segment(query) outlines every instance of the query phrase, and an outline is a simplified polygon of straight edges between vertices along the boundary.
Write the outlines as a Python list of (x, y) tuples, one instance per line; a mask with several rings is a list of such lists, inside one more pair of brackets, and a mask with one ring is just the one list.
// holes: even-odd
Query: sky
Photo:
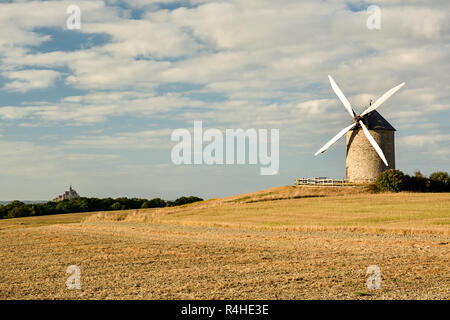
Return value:
[[(425, 175), (438, 170), (450, 171), (450, 71), (450, 3), (446, 0), (416, 1), (355, 1), (239, 0), (221, 1), (94, 0), (90, 1), (0, 1), (0, 151), (0, 200), (50, 200), (72, 185), (82, 197), (136, 197), (174, 199), (185, 194), (212, 198), (292, 184), (297, 177), (327, 176), (341, 179), (345, 174), (345, 138), (339, 141), (324, 154), (313, 156), (316, 151), (352, 120), (330, 87), (327, 76), (331, 74), (351, 103), (356, 112), (362, 112), (369, 102), (403, 81), (407, 84), (377, 110), (396, 128), (396, 167), (408, 174), (420, 169)], [(204, 128), (279, 129), (280, 163), (277, 175), (260, 175), (260, 165), (175, 165), (171, 160), (171, 133), (178, 128), (192, 129), (195, 121), (202, 121)], [(72, 3), (81, 9), (81, 29), (67, 29), (67, 10)], [(367, 21), (371, 14), (366, 10), (371, 4), (380, 7), (380, 29), (368, 29)]]

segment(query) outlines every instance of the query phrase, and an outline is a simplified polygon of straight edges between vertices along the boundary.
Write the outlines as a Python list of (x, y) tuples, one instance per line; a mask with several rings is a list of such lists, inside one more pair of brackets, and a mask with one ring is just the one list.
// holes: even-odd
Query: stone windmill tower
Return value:
[(392, 125), (375, 110), (385, 101), (404, 85), (403, 83), (391, 89), (378, 99), (359, 115), (354, 112), (349, 102), (344, 95), (333, 79), (329, 76), (330, 83), (333, 89), (351, 116), (355, 120), (352, 124), (342, 130), (318, 151), (315, 155), (322, 153), (326, 150), (345, 134), (347, 137), (346, 147), (347, 151), (346, 162), (346, 177), (351, 182), (367, 182), (374, 181), (380, 173), (388, 169), (395, 168), (395, 153), (394, 134), (395, 130)]
[(364, 116), (363, 120), (369, 132), (384, 154), (388, 165), (386, 165), (366, 137), (361, 127), (349, 130), (346, 135), (346, 177), (349, 181), (356, 182), (368, 182), (376, 180), (380, 173), (389, 169), (395, 169), (395, 149), (394, 138), (395, 128), (375, 110)]

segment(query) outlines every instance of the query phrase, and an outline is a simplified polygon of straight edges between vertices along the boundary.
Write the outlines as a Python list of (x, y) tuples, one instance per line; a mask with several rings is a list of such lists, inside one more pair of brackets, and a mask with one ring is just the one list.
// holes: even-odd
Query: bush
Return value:
[(203, 199), (193, 196), (189, 196), (191, 197), (181, 197), (175, 200), (174, 203), (175, 206), (187, 204), (199, 201), (202, 201)]
[(7, 217), (10, 218), (20, 217), (24, 217), (28, 215), (28, 211), (27, 211), (26, 207), (22, 206), (18, 207), (14, 207), (10, 210), (8, 212)]
[(121, 210), (122, 205), (118, 202), (116, 202), (112, 204), (111, 207), (112, 210)]
[(431, 174), (429, 179), (430, 181), (430, 191), (435, 192), (449, 192), (450, 190), (450, 183), (449, 174), (446, 172), (439, 171)]
[(423, 175), (420, 171), (416, 171), (413, 176), (405, 175), (405, 190), (410, 191), (422, 192), (426, 192), (429, 191), (429, 180), (425, 177)]
[(114, 199), (110, 198), (101, 199), (95, 198), (87, 198), (83, 197), (69, 200), (64, 200), (59, 202), (51, 201), (46, 203), (26, 204), (16, 200), (6, 205), (0, 205), (0, 219), (5, 218), (9, 218), (46, 215), (66, 213), (85, 212), (132, 209), (147, 208), (167, 207), (185, 204), (203, 200), (200, 198), (191, 196), (189, 197), (181, 197), (174, 201), (166, 201), (160, 198), (155, 198), (150, 200), (137, 198), (131, 198), (122, 197)]
[(376, 185), (379, 191), (385, 192), (387, 191), (398, 192), (406, 189), (406, 181), (405, 176), (402, 171), (398, 170), (390, 169), (385, 171), (380, 174), (376, 181)]
[(379, 174), (381, 175), (377, 178), (376, 185), (378, 191), (392, 191), (396, 192), (401, 191), (426, 192), (450, 192), (450, 179), (448, 173), (440, 171), (432, 173), (429, 178), (425, 177), (420, 171), (417, 171), (411, 176), (403, 174), (401, 171), (391, 169)]
[(154, 199), (148, 201), (148, 206), (149, 208), (166, 207), (166, 201), (165, 201), (162, 199), (158, 198), (154, 198)]
[(173, 207), (175, 205), (174, 202), (175, 201), (167, 201), (166, 204), (167, 207)]

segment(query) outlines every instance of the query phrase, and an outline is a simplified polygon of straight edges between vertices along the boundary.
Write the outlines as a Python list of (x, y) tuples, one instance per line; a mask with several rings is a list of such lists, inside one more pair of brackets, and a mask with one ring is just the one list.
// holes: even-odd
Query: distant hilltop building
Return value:
[(62, 195), (60, 195), (56, 198), (53, 201), (57, 202), (65, 200), (70, 200), (76, 198), (80, 198), (80, 197), (77, 192), (73, 189), (72, 190), (72, 186), (70, 184), (69, 191), (65, 191)]

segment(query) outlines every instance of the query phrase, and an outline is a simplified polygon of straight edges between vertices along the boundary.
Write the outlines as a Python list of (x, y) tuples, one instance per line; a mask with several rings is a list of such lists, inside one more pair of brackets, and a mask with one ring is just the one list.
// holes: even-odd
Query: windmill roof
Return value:
[(396, 131), (396, 129), (379, 113), (375, 110), (363, 116), (363, 118), (364, 122), (369, 130), (385, 130)]

